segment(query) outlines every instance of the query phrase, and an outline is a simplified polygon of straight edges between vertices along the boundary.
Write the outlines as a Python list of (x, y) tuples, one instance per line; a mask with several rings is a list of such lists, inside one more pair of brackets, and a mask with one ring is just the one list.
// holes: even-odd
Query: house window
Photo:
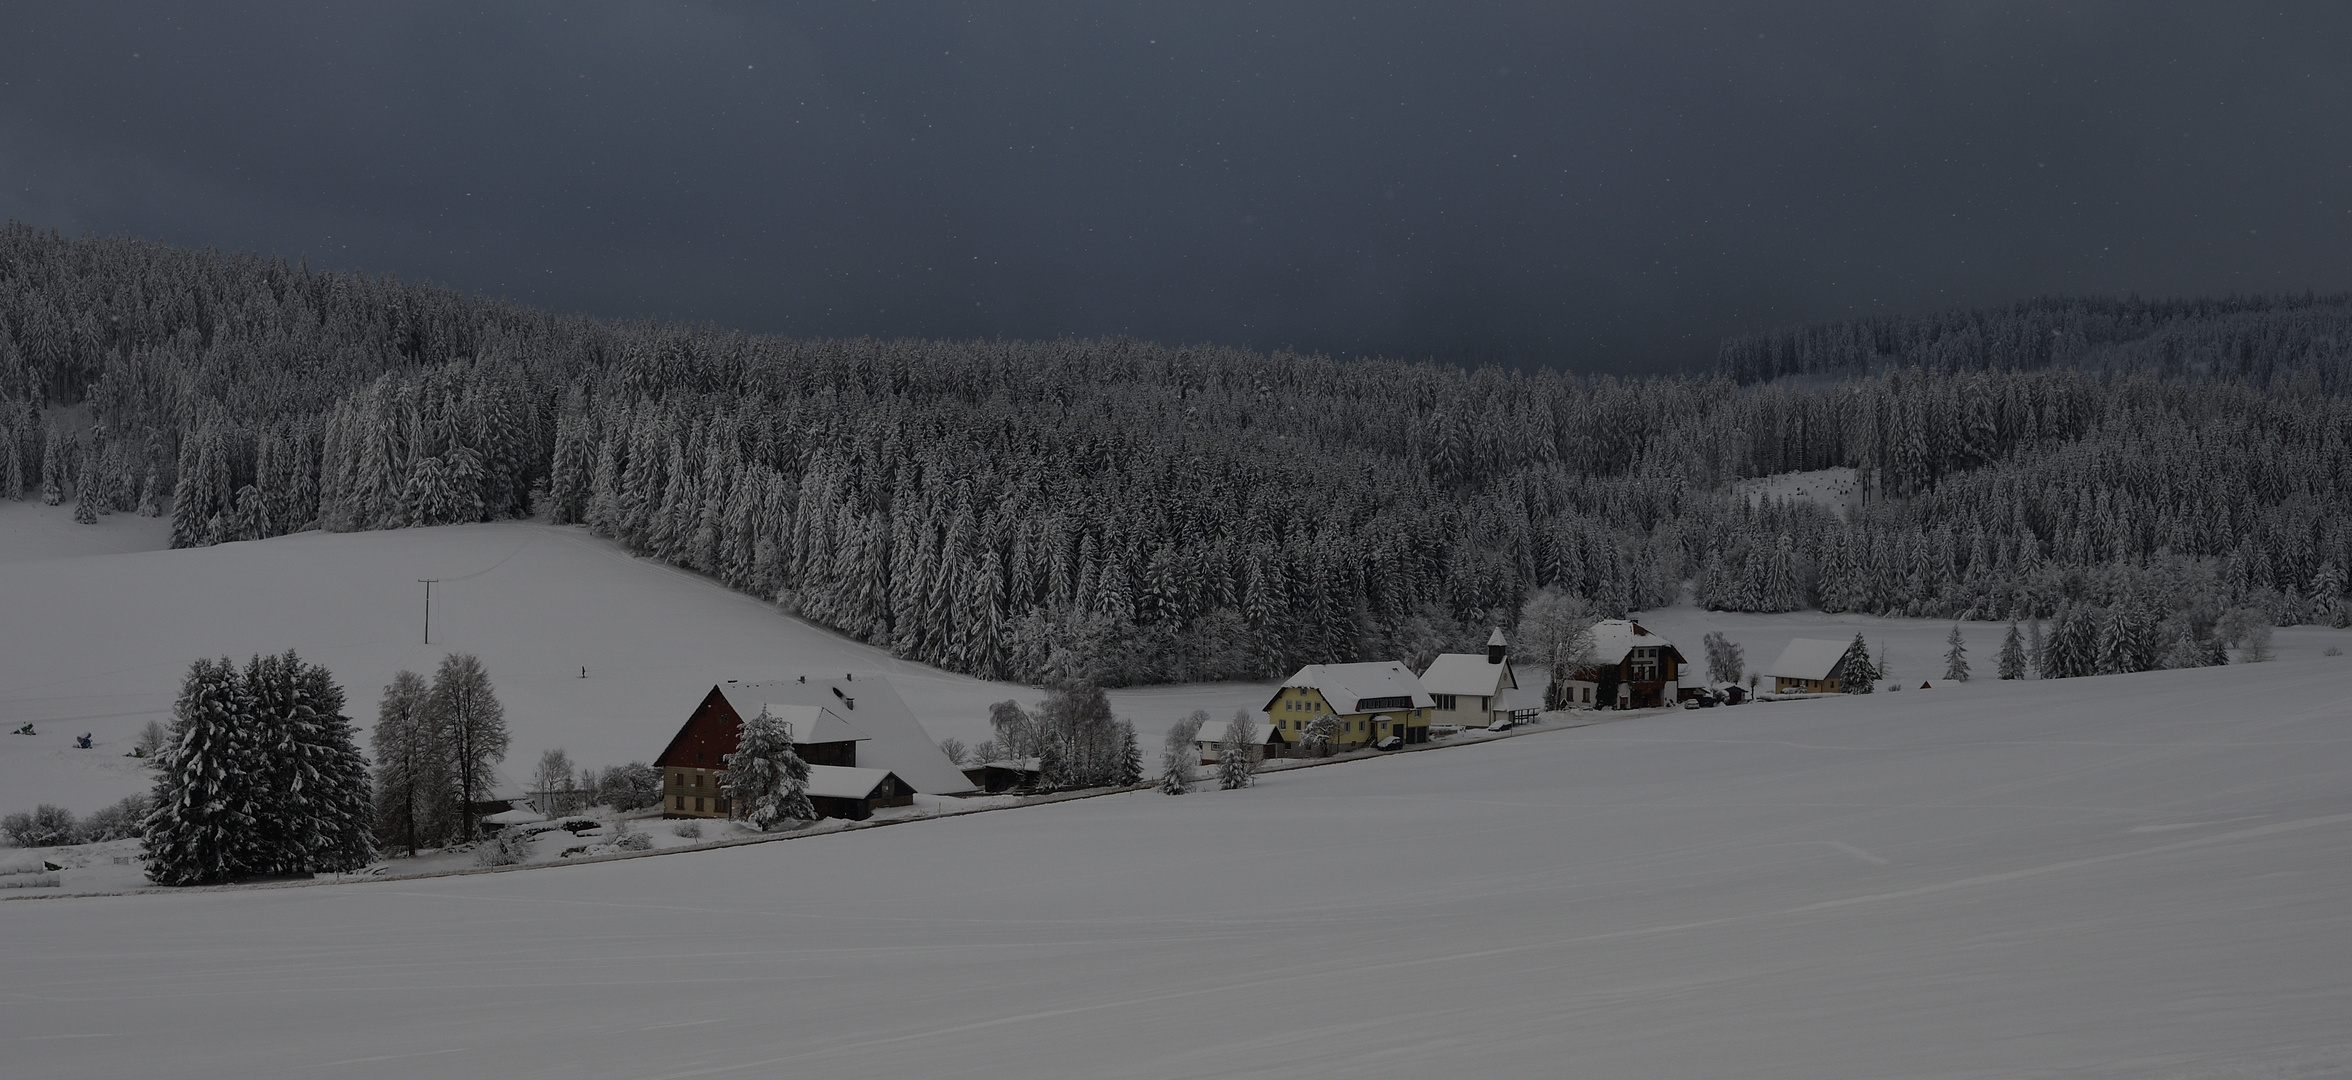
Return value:
[(684, 796), (675, 796), (675, 808), (682, 811), (684, 808)]
[(1457, 707), (1455, 696), (1450, 694), (1437, 694), (1433, 696), (1435, 708), (1445, 711), (1454, 711)]
[(699, 812), (707, 810), (707, 800), (703, 797), (697, 797), (695, 810)]

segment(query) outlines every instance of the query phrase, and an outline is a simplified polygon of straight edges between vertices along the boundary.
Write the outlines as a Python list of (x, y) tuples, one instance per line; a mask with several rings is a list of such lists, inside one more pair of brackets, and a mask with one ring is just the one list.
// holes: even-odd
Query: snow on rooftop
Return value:
[(1490, 663), (1486, 654), (1449, 653), (1439, 655), (1420, 676), (1421, 687), (1430, 694), (1446, 694), (1466, 696), (1497, 696), (1511, 681), (1508, 663)]
[(868, 797), (892, 774), (891, 770), (877, 768), (809, 765), (810, 774), (806, 792), (809, 796), (849, 799), (862, 799)]
[(1592, 628), (1594, 643), (1594, 657), (1599, 663), (1612, 664), (1622, 661), (1633, 649), (1641, 647), (1661, 647), (1674, 648), (1673, 644), (1661, 635), (1640, 625), (1638, 621), (1625, 619), (1600, 620)]
[(1412, 707), (1429, 708), (1435, 705), (1418, 677), (1400, 662), (1360, 662), (1362, 663), (1306, 665), (1284, 682), (1283, 687), (1315, 688), (1335, 709), (1343, 713), (1371, 711), (1358, 707), (1360, 702), (1371, 699), (1408, 697)]
[(721, 685), (733, 703), (737, 694), (774, 706), (813, 706), (835, 711), (848, 726), (866, 736), (856, 749), (859, 764), (891, 770), (917, 791), (927, 794), (943, 794), (973, 790), (973, 784), (938, 746), (896, 693), (887, 677), (873, 672), (856, 672), (835, 678), (819, 677), (733, 682)]
[(1766, 672), (1767, 676), (1814, 680), (1831, 678), (1851, 645), (1851, 641), (1807, 638), (1791, 640)]

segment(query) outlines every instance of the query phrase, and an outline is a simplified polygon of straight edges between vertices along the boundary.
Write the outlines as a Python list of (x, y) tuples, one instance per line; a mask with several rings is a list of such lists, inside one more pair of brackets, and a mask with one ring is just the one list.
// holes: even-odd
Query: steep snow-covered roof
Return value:
[(876, 768), (811, 765), (809, 780), (805, 791), (808, 796), (850, 799), (863, 799), (869, 797), (887, 779), (894, 774), (889, 770)]
[[(1196, 744), (1216, 744), (1222, 742), (1233, 721), (1212, 721), (1203, 725), (1196, 737)], [(1253, 745), (1281, 740), (1276, 725), (1269, 722), (1250, 722), (1248, 735)]]
[(1484, 654), (1448, 653), (1439, 655), (1420, 676), (1421, 687), (1431, 694), (1446, 694), (1466, 696), (1496, 696), (1504, 689), (1517, 685), (1509, 662), (1491, 663)]
[[(1376, 711), (1359, 707), (1365, 699), (1409, 698), (1411, 707), (1434, 708), (1434, 702), (1418, 677), (1400, 662), (1368, 662), (1362, 663), (1307, 665), (1284, 682), (1283, 686), (1315, 689), (1340, 713)], [(1274, 700), (1270, 698), (1265, 709), (1270, 710)]]
[(729, 701), (739, 715), (748, 720), (764, 708), (772, 717), (791, 725), (793, 742), (803, 744), (854, 741), (868, 741), (872, 738), (829, 709), (821, 706), (786, 704), (759, 700), (746, 708), (743, 699), (730, 695)]
[(1595, 661), (1605, 664), (1615, 664), (1622, 661), (1636, 647), (1663, 647), (1673, 649), (1678, 657), (1682, 654), (1667, 639), (1631, 620), (1615, 619), (1598, 621), (1592, 628)]
[(1832, 677), (1851, 646), (1851, 640), (1836, 640), (1799, 638), (1791, 641), (1771, 666), (1768, 673), (1774, 677), (1820, 680)]
[(942, 794), (973, 790), (975, 784), (947, 758), (883, 675), (864, 673), (852, 676), (749, 682), (730, 682), (722, 685), (731, 702), (752, 701), (777, 706), (818, 706), (835, 712), (848, 726), (864, 735), (856, 751), (859, 765), (892, 771), (919, 793)]

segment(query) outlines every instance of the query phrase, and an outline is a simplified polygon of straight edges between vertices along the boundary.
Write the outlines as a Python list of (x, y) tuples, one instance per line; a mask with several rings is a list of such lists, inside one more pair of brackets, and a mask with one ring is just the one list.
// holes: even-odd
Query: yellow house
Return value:
[(1433, 699), (1423, 688), (1418, 677), (1401, 662), (1308, 665), (1289, 678), (1264, 707), (1268, 722), (1286, 743), (1302, 743), (1312, 723), (1327, 717), (1337, 719), (1340, 728), (1332, 737), (1333, 746), (1346, 747), (1375, 744), (1393, 735), (1406, 743), (1427, 742)]

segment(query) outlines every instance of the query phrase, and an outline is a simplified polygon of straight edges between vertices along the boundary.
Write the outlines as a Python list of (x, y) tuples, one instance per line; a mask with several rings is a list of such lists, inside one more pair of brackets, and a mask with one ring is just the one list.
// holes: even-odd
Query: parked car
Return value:
[(1404, 744), (1403, 738), (1392, 735), (1378, 741), (1374, 745), (1376, 749), (1383, 751), (1391, 751), (1401, 748)]
[(1487, 730), (1497, 732), (1510, 730), (1515, 726), (1512, 720), (1507, 718), (1495, 720), (1488, 725)]

